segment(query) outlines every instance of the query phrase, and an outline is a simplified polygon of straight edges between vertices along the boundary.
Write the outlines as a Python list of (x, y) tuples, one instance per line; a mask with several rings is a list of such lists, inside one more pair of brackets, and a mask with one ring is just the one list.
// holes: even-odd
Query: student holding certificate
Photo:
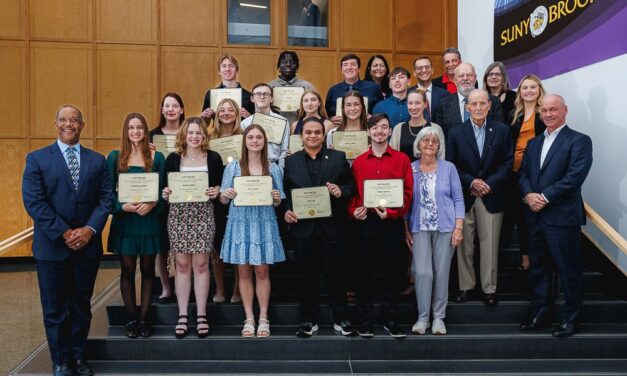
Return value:
[[(222, 100), (218, 105), (216, 109), (216, 116), (212, 124), (209, 128), (209, 136), (210, 140), (244, 134), (240, 124), (241, 119), (239, 107), (235, 101), (227, 98)], [(216, 251), (212, 260), (216, 290), (213, 299), (213, 303), (221, 303), (225, 302), (224, 281), (225, 264), (219, 256), (226, 227), (228, 212), (228, 206), (220, 204), (214, 206), (214, 211), (216, 226), (216, 233), (214, 243)], [(239, 292), (239, 280), (237, 268), (234, 268), (234, 284), (233, 293), (230, 299), (230, 303), (238, 303), (242, 301)]]
[[(371, 148), (354, 161), (352, 167), (357, 188), (357, 192), (348, 205), (349, 215), (354, 218), (358, 236), (355, 237), (359, 251), (355, 259), (358, 272), (357, 291), (357, 304), (360, 321), (358, 332), (361, 337), (373, 337), (373, 298), (374, 282), (373, 275), (375, 271), (383, 272), (384, 277), (383, 314), (385, 331), (394, 338), (404, 337), (405, 333), (397, 321), (398, 301), (405, 274), (404, 267), (407, 249), (404, 243), (404, 231), (403, 218), (409, 209), (413, 188), (413, 177), (409, 159), (406, 155), (391, 148), (388, 143), (391, 132), (388, 116), (384, 114), (375, 114), (368, 121), (368, 134), (371, 140)], [(377, 183), (381, 178), (402, 182), (402, 189), (374, 189), (370, 191), (365, 189), (367, 181)], [(372, 195), (380, 197), (375, 207), (369, 208), (365, 207), (365, 199)], [(387, 201), (402, 201), (402, 207), (386, 207)], [(378, 184), (368, 184), (376, 188)]]
[[(159, 175), (158, 186), (148, 185), (146, 189), (154, 190), (157, 194), (165, 185), (165, 160), (163, 154), (149, 148), (147, 122), (143, 115), (138, 113), (129, 113), (123, 124), (120, 150), (112, 151), (106, 160), (113, 187), (119, 187), (113, 211), (113, 218), (110, 227), (107, 250), (120, 255), (121, 265), (120, 288), (129, 321), (126, 325), (126, 335), (131, 338), (148, 337), (153, 333), (148, 317), (152, 295), (152, 282), (154, 277), (155, 261), (156, 256), (163, 248), (160, 243), (160, 217), (159, 213), (163, 206), (163, 200), (152, 202), (119, 202), (124, 193), (119, 180), (119, 174), (155, 172)], [(138, 255), (140, 259), (141, 279), (141, 310), (138, 316), (136, 312), (135, 275), (136, 264)]]
[[(287, 159), (284, 171), (284, 188), (288, 192), (287, 207), (284, 218), (289, 225), (289, 235), (293, 238), (297, 261), (300, 271), (300, 310), (301, 322), (297, 335), (301, 337), (313, 336), (318, 330), (319, 293), (320, 275), (323, 273), (331, 293), (331, 303), (335, 330), (344, 335), (356, 334), (349, 320), (344, 277), (344, 240), (341, 230), (346, 224), (346, 204), (355, 191), (354, 181), (349, 165), (343, 152), (325, 148), (323, 144), (324, 136), (324, 125), (321, 119), (313, 116), (304, 120), (302, 127), (304, 150), (298, 152)], [(303, 195), (296, 195), (297, 191), (304, 191)], [(304, 211), (299, 213), (298, 207), (304, 207)]]
[[(242, 333), (242, 337), (268, 337), (270, 333), (268, 310), (270, 291), (269, 264), (284, 261), (285, 256), (280, 236), (274, 207), (278, 206), (285, 197), (282, 181), (282, 170), (278, 165), (269, 162), (266, 133), (260, 125), (252, 124), (245, 129), (241, 161), (232, 161), (225, 169), (220, 192), (220, 202), (230, 205), (227, 225), (220, 256), (225, 263), (237, 264), (239, 272), (239, 285), (246, 316)], [(255, 291), (252, 280), (253, 270), (256, 278), (256, 289), (259, 306), (259, 325), (255, 333), (255, 319), (253, 311), (253, 302)], [(259, 181), (272, 180), (260, 190)], [(255, 205), (261, 200), (266, 201), (267, 205)], [(234, 189), (237, 184), (239, 190)]]
[[(239, 61), (233, 56), (225, 53), (218, 58), (217, 70), (222, 82), (214, 89), (241, 89), (241, 116), (245, 118), (249, 117), (254, 110), (254, 106), (251, 100), (251, 93), (242, 87), (240, 83), (237, 80), (237, 76), (239, 72)], [(212, 99), (211, 89), (206, 92), (204, 99), (201, 117), (207, 121), (215, 116), (215, 109), (211, 108)]]
[[(446, 328), (444, 322), (448, 298), (448, 285), (451, 262), (455, 249), (463, 239), (462, 233), (465, 211), (462, 187), (456, 167), (450, 162), (441, 159), (442, 151), (441, 133), (433, 127), (424, 127), (417, 135), (414, 145), (415, 154), (419, 160), (412, 163), (414, 186), (413, 200), (405, 221), (406, 245), (412, 250), (418, 312), (418, 320), (412, 328), (412, 332), (423, 335), (430, 326), (433, 334), (446, 335)], [(433, 311), (432, 326), (429, 321), (431, 311)]]
[(175, 173), (208, 173), (208, 182), (204, 180), (205, 197), (200, 200), (190, 200), (186, 202), (169, 202), (168, 229), (171, 251), (175, 252), (176, 274), (175, 284), (179, 313), (178, 323), (175, 328), (175, 334), (177, 338), (185, 337), (188, 332), (188, 305), (191, 288), (192, 271), (197, 310), (196, 325), (197, 336), (202, 338), (208, 335), (209, 328), (206, 311), (210, 280), (209, 269), (209, 255), (214, 251), (214, 238), (216, 230), (214, 215), (214, 203), (218, 197), (223, 169), (222, 160), (218, 153), (208, 150), (209, 134), (203, 118), (193, 117), (185, 120), (177, 136), (176, 152), (169, 155), (166, 161), (166, 169), (168, 173), (168, 186), (162, 190), (163, 199), (169, 200), (185, 187), (174, 181)]
[[(263, 133), (267, 135), (268, 149), (268, 159), (272, 162), (284, 166), (284, 160), (286, 156), (289, 142), (289, 127), (286, 119), (277, 113), (273, 112), (271, 108), (272, 98), (272, 89), (266, 83), (259, 83), (253, 86), (251, 99), (255, 106), (255, 113), (260, 113), (262, 118), (267, 118), (274, 121), (271, 129), (275, 132), (274, 136), (269, 134), (267, 130)], [(247, 118), (241, 122), (242, 129), (244, 129), (253, 123), (254, 115)], [(285, 122), (282, 130), (276, 124), (281, 123), (281, 119)], [(258, 124), (265, 128), (266, 124)]]
[(305, 92), (301, 98), (300, 103), (300, 107), (298, 111), (298, 121), (291, 123), (291, 134), (301, 134), (304, 119), (314, 117), (322, 120), (325, 130), (325, 134), (334, 127), (333, 123), (329, 121), (326, 113), (321, 95), (316, 91), (312, 89)]
[[(154, 146), (155, 136), (176, 137), (181, 124), (185, 118), (183, 101), (179, 94), (173, 92), (169, 92), (164, 95), (161, 102), (161, 113), (158, 126), (149, 132), (149, 140), (152, 144), (151, 147)], [(167, 232), (167, 222), (168, 208), (166, 204), (161, 212), (161, 251), (159, 257), (157, 257), (157, 266), (162, 287), (161, 295), (154, 300), (160, 304), (165, 304), (173, 301), (173, 290), (170, 282), (167, 264), (169, 249), (169, 238)]]
[(326, 138), (326, 145), (331, 148), (333, 148), (333, 133), (337, 131), (341, 132), (358, 131), (367, 131), (367, 117), (368, 115), (365, 109), (364, 97), (362, 95), (359, 91), (349, 91), (343, 96), (342, 103), (342, 112), (341, 121), (339, 126), (328, 131)]

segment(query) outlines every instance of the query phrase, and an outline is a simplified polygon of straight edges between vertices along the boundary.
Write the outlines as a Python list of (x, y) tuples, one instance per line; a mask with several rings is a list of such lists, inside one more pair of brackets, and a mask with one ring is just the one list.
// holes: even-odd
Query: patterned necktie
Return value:
[(78, 189), (79, 179), (79, 170), (80, 170), (77, 156), (75, 147), (70, 147), (67, 149), (68, 157), (68, 162), (70, 173), (72, 180), (74, 186), (76, 190)]
[(464, 98), (463, 101), (464, 106), (463, 117), (463, 121), (465, 122), (469, 119), (470, 115), (466, 107), (467, 102), (467, 98)]

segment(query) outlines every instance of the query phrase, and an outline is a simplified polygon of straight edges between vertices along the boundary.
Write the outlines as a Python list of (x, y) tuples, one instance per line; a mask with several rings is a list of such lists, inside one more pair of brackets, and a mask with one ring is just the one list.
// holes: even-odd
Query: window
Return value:
[(328, 0), (288, 0), (288, 46), (309, 46), (328, 47)]
[(270, 45), (271, 41), (270, 32), (270, 0), (229, 0), (228, 5), (228, 30), (227, 43), (232, 44), (243, 44)]

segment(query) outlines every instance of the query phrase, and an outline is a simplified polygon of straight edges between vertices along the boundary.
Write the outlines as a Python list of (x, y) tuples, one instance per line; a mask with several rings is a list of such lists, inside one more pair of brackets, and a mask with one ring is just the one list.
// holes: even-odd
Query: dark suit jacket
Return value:
[(344, 152), (323, 148), (321, 173), (318, 181), (313, 182), (307, 169), (306, 160), (307, 156), (304, 150), (297, 152), (285, 159), (284, 178), (284, 188), (287, 197), (285, 210), (292, 210), (291, 189), (311, 187), (324, 185), (328, 182), (338, 185), (342, 192), (341, 198), (336, 198), (331, 195), (332, 217), (315, 219), (300, 220), (294, 224), (290, 224), (289, 232), (291, 236), (302, 238), (312, 236), (316, 226), (320, 226), (326, 236), (338, 236), (343, 231), (346, 218), (346, 206), (349, 200), (355, 193), (355, 182)]
[(446, 150), (446, 159), (452, 162), (456, 165), (460, 178), (464, 195), (464, 200), (466, 212), (474, 205), (475, 197), (470, 195), (470, 186), (472, 181), (477, 178), (484, 180), (491, 188), (491, 192), (482, 199), (489, 213), (496, 213), (504, 210), (506, 203), (506, 183), (513, 164), (513, 147), (510, 130), (508, 126), (498, 121), (488, 120), (486, 125), (483, 151), (480, 157), (471, 122), (468, 120), (460, 126), (452, 129), (446, 139), (447, 143)]
[(579, 226), (585, 224), (585, 218), (581, 188), (590, 170), (592, 163), (592, 143), (590, 137), (565, 126), (559, 133), (550, 148), (542, 166), (540, 166), (541, 152), (545, 137), (543, 133), (528, 143), (519, 172), (519, 184), (523, 197), (529, 193), (541, 193), (547, 198), (548, 203), (540, 212), (535, 213), (528, 209), (526, 211), (526, 221), (530, 224), (540, 222), (553, 226)]
[(80, 160), (79, 187), (75, 189), (65, 159), (56, 141), (53, 144), (28, 154), (22, 184), (23, 201), (27, 212), (34, 221), (33, 255), (35, 259), (60, 261), (66, 259), (72, 252), (65, 242), (62, 236), (65, 230), (87, 226), (96, 229), (96, 233), (81, 252), (92, 258), (97, 258), (103, 253), (101, 234), (113, 205), (114, 195), (104, 156), (81, 145)]
[[(450, 130), (461, 125), (463, 123), (462, 118), (462, 113), (459, 106), (458, 93), (453, 93), (441, 99), (439, 104), (432, 112), (432, 122), (433, 122), (441, 126), (446, 137), (448, 137)], [(502, 123), (504, 119), (499, 98), (489, 95), (489, 98), (492, 104), (488, 114), (488, 120), (494, 120)]]

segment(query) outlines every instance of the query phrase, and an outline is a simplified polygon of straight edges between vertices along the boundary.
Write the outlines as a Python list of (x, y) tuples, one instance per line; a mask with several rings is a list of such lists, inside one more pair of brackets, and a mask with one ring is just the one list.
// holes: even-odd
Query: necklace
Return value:
[(409, 122), (407, 123), (409, 132), (413, 137), (416, 137), (422, 128), (423, 126), (420, 125), (416, 128), (418, 128), (418, 131), (415, 135), (412, 131), (412, 127), (410, 123)]

